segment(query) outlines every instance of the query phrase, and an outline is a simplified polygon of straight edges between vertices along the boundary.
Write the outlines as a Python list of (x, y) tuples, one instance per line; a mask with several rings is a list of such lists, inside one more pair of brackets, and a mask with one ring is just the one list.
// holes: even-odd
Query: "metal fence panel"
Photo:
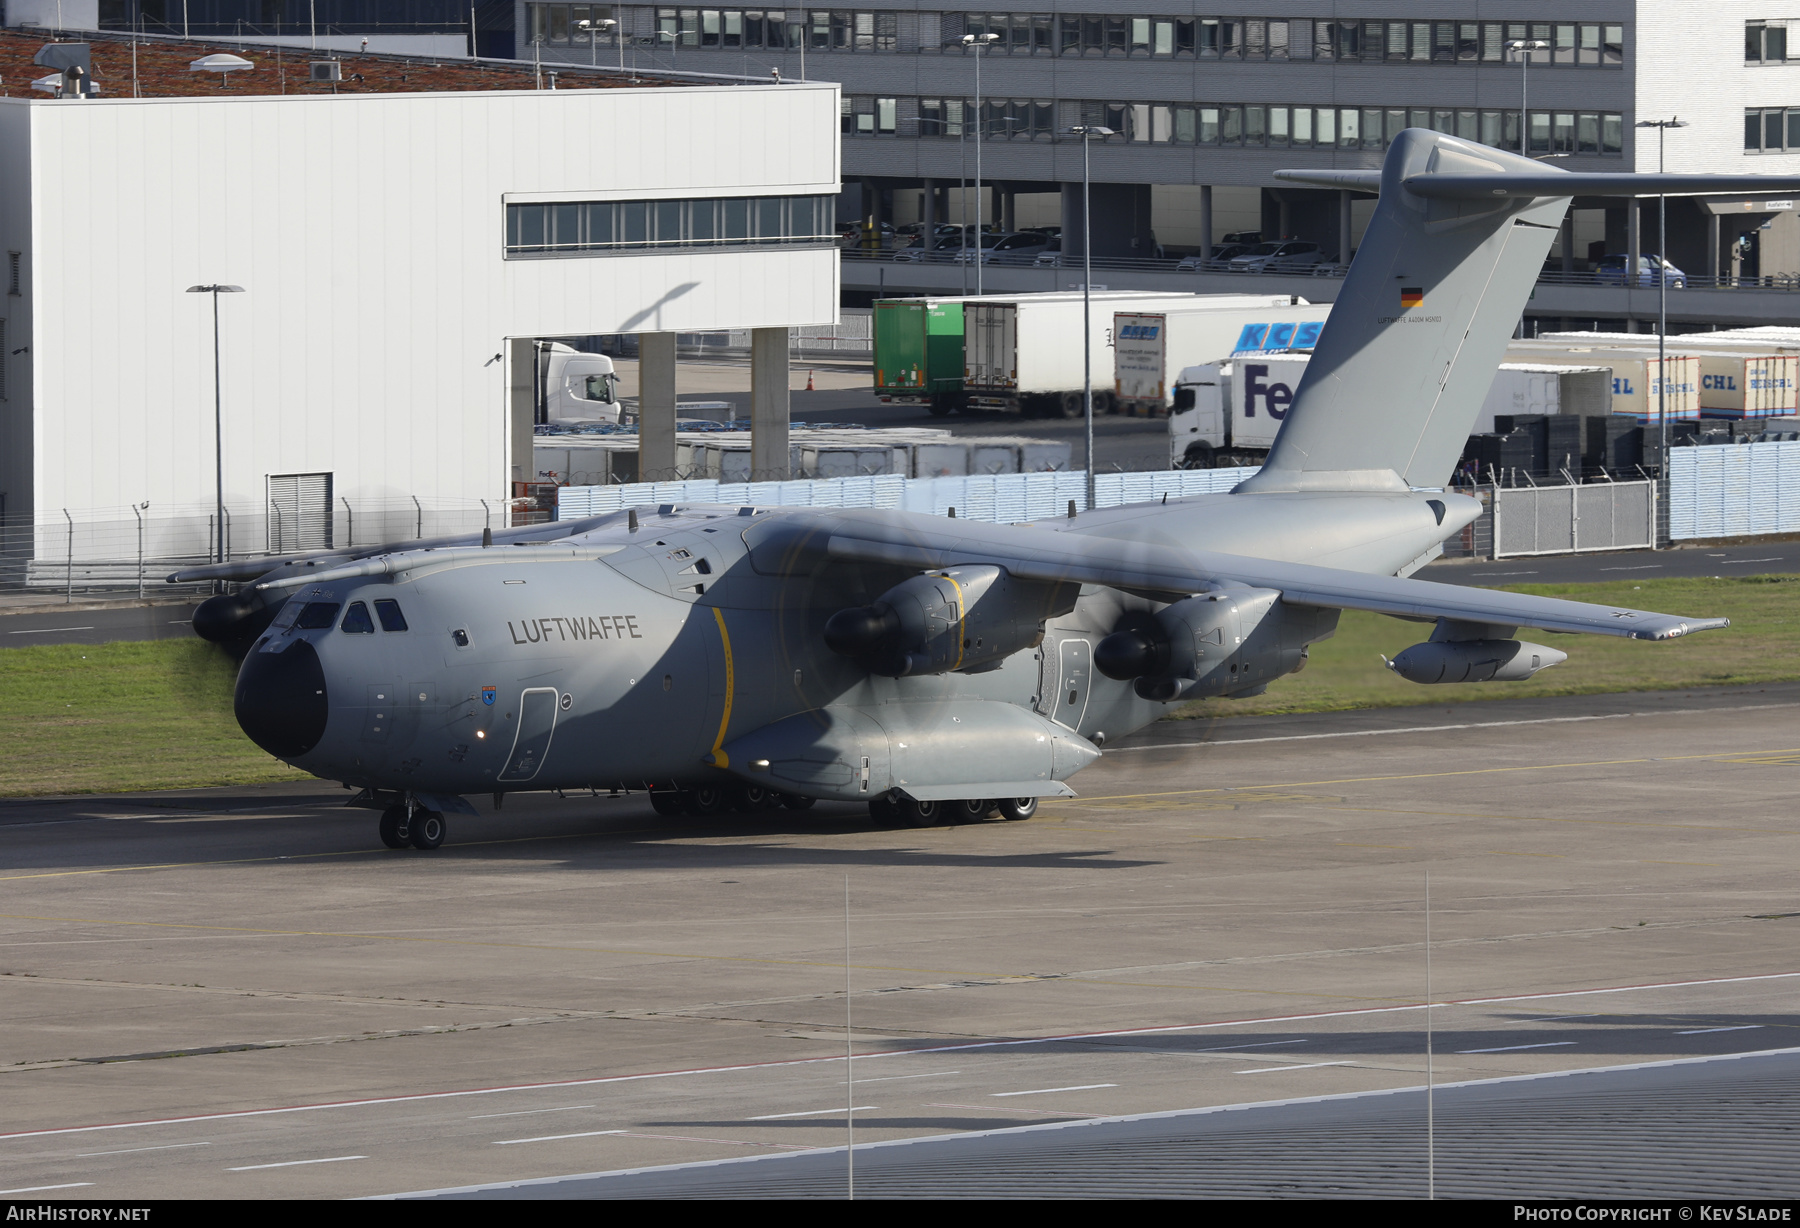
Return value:
[(1653, 545), (1655, 507), (1652, 482), (1601, 483), (1549, 487), (1499, 488), (1493, 492), (1493, 557), (1572, 553), (1649, 547)]

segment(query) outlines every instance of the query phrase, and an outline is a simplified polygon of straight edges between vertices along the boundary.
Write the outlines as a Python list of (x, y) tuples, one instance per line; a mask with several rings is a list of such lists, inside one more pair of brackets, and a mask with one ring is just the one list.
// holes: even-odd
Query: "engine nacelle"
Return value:
[(841, 610), (828, 620), (823, 635), (831, 651), (862, 661), (871, 672), (892, 676), (980, 671), (997, 667), (1006, 657), (1040, 643), (1046, 620), (1070, 612), (1079, 594), (1079, 585), (1021, 580), (993, 565), (972, 565), (920, 574), (890, 589), (869, 606)]
[(1095, 648), (1094, 659), (1097, 670), (1117, 680), (1132, 680), (1138, 697), (1163, 702), (1258, 692), (1275, 678), (1303, 668), (1308, 643), (1334, 633), (1338, 611), (1283, 603), (1279, 591), (1235, 587), (1189, 597), (1106, 637)]
[(1526, 680), (1541, 670), (1565, 661), (1567, 653), (1537, 644), (1508, 639), (1474, 639), (1447, 641), (1435, 640), (1414, 645), (1397, 654), (1388, 667), (1407, 680), (1423, 684)]

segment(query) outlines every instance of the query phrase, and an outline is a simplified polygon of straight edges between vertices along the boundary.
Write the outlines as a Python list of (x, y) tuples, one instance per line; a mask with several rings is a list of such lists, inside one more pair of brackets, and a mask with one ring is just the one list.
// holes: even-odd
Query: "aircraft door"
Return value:
[(1050, 714), (1055, 721), (1073, 730), (1079, 730), (1089, 698), (1091, 671), (1091, 643), (1088, 639), (1070, 638), (1061, 641), (1059, 646), (1060, 666), (1060, 684), (1050, 696), (1055, 706)]
[(525, 781), (536, 776), (546, 756), (554, 729), (560, 694), (556, 688), (530, 688), (523, 691), (520, 702), (518, 732), (506, 766), (498, 779), (504, 781)]
[(1039, 714), (1054, 717), (1057, 711), (1057, 694), (1059, 689), (1061, 656), (1057, 640), (1046, 639), (1040, 646), (1037, 656), (1039, 673), (1037, 693), (1034, 702), (1034, 708)]

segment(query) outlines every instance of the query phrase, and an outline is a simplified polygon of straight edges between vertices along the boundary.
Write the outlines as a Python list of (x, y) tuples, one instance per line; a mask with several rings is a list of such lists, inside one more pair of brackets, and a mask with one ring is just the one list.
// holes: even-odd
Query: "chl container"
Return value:
[[(1537, 364), (1563, 362), (1608, 367), (1611, 371), (1612, 412), (1633, 416), (1640, 424), (1659, 420), (1659, 404), (1665, 404), (1669, 420), (1691, 420), (1700, 417), (1700, 359), (1693, 355), (1670, 352), (1665, 360), (1657, 359), (1654, 349), (1622, 349), (1580, 346), (1538, 340), (1513, 342), (1505, 356), (1506, 363)], [(1662, 378), (1664, 363), (1667, 369), (1666, 396), (1658, 398), (1666, 386)]]

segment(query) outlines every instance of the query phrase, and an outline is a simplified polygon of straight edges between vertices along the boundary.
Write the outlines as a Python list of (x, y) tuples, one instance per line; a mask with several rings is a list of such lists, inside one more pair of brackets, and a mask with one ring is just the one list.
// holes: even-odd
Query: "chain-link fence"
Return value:
[(218, 559), (236, 560), (316, 549), (362, 549), (386, 543), (468, 534), (552, 519), (554, 511), (507, 500), (447, 500), (405, 496), (376, 500), (337, 499), (328, 512), (312, 508), (303, 521), (293, 510), (272, 504), (258, 511), (227, 505), (222, 527), (213, 507), (160, 508), (145, 504), (77, 511), (60, 509), (37, 517), (10, 516), (0, 520), (0, 591), (63, 592), (66, 596), (151, 595), (189, 591), (164, 583), (168, 573)]

